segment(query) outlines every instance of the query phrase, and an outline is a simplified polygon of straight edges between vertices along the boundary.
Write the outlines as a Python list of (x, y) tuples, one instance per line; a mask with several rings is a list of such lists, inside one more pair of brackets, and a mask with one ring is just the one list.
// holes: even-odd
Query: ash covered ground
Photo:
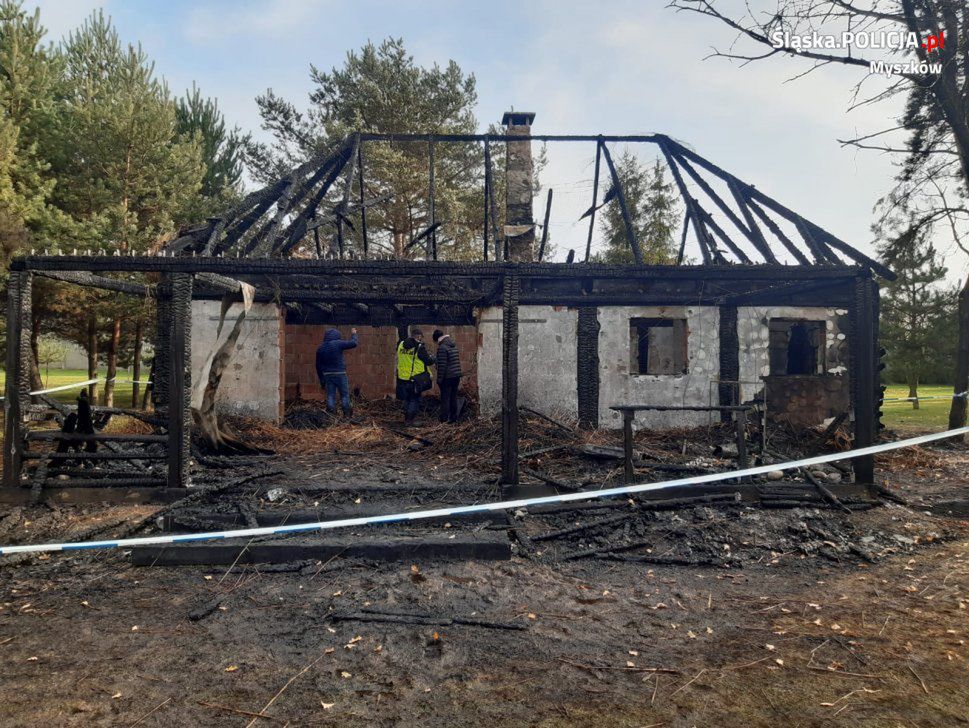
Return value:
[[(571, 510), (517, 511), (486, 518), (360, 528), (332, 535), (348, 543), (368, 539), (504, 539), (512, 558), (498, 561), (429, 559), (388, 562), (344, 556), (269, 564), (134, 567), (124, 551), (11, 557), (0, 563), (0, 702), (4, 725), (463, 725), (487, 722), (499, 725), (958, 725), (969, 722), (966, 660), (969, 533), (964, 445), (941, 445), (897, 454), (878, 463), (884, 494), (829, 501), (804, 478), (760, 482), (766, 502), (737, 501), (728, 490), (703, 503), (681, 494), (664, 504), (628, 499), (593, 502)], [(9, 509), (0, 521), (0, 540), (6, 543), (148, 535), (164, 528), (204, 530), (299, 518), (375, 513), (498, 499), (498, 438), (486, 422), (420, 430), (424, 443), (388, 431), (379, 419), (295, 431), (236, 424), (277, 455), (243, 460), (208, 458), (193, 473), (198, 490), (171, 506), (28, 506)], [(574, 447), (615, 445), (615, 433), (581, 435), (538, 420), (524, 421), (522, 451), (564, 446), (523, 459), (524, 468), (577, 489), (618, 484), (622, 471), (615, 461), (583, 457)], [(712, 453), (717, 433), (640, 436), (638, 474), (645, 480), (668, 478), (672, 465), (713, 470), (732, 466)], [(814, 475), (833, 485), (843, 471), (829, 467)], [(780, 457), (791, 453), (782, 439), (769, 446)], [(257, 539), (252, 545), (295, 539)]]

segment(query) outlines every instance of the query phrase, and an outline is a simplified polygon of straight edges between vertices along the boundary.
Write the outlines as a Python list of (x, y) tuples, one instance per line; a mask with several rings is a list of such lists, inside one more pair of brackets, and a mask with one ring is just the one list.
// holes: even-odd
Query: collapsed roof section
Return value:
[[(584, 216), (592, 217), (584, 261), (589, 262), (595, 211), (606, 204), (618, 204), (622, 212), (627, 239), (636, 265), (644, 264), (640, 243), (628, 212), (622, 183), (609, 150), (609, 144), (649, 144), (657, 146), (677, 187), (685, 212), (676, 263), (686, 262), (698, 252), (703, 264), (844, 266), (861, 265), (892, 281), (896, 274), (841, 239), (668, 136), (659, 134), (630, 136), (540, 135), (427, 135), (356, 133), (331, 145), (275, 182), (251, 193), (220, 216), (190, 230), (164, 246), (167, 254), (228, 257), (373, 258), (367, 227), (367, 209), (387, 203), (394, 194), (366, 199), (365, 147), (370, 144), (425, 143), (428, 149), (428, 215), (424, 228), (413, 235), (406, 247), (430, 260), (437, 260), (436, 234), (442, 222), (434, 219), (434, 146), (441, 144), (473, 144), (481, 147), (484, 187), (481, 261), (489, 261), (489, 238), (494, 241), (491, 260), (507, 259), (507, 244), (503, 252), (499, 240), (490, 147), (496, 144), (527, 141), (595, 143), (596, 179), (591, 206)], [(600, 159), (605, 161), (606, 191), (597, 207)], [(358, 222), (360, 234), (354, 242), (344, 234), (347, 229), (355, 230)]]

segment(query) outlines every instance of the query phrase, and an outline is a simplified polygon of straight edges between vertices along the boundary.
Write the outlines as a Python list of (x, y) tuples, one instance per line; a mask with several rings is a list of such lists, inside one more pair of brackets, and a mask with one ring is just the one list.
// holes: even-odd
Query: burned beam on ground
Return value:
[(248, 543), (244, 540), (236, 543), (221, 541), (209, 543), (146, 546), (135, 546), (131, 552), (132, 563), (137, 566), (214, 565), (280, 563), (307, 560), (326, 561), (337, 557), (385, 561), (412, 562), (419, 559), (455, 560), (460, 559), (493, 560), (508, 560), (511, 556), (511, 547), (506, 535), (491, 531), (480, 531), (473, 534), (456, 533), (450, 537), (356, 537), (346, 540), (282, 540), (274, 542)]

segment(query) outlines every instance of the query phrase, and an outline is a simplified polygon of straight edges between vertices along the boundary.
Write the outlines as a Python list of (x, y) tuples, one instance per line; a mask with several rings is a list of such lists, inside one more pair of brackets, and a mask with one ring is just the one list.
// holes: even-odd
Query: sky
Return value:
[[(888, 128), (899, 113), (898, 101), (847, 112), (857, 69), (827, 67), (794, 82), (787, 79), (806, 68), (796, 60), (768, 61), (742, 67), (720, 58), (705, 59), (714, 47), (728, 47), (735, 34), (713, 20), (667, 9), (665, 0), (550, 1), (469, 3), (427, 0), (28, 0), (27, 7), (38, 6), (52, 41), (61, 38), (98, 7), (111, 16), (124, 42), (140, 43), (177, 95), (196, 82), (205, 95), (216, 97), (229, 122), (264, 138), (254, 97), (270, 88), (304, 108), (310, 87), (309, 64), (326, 69), (342, 64), (347, 51), (390, 36), (402, 37), (420, 65), (454, 61), (477, 78), (479, 123), (497, 122), (508, 108), (536, 112), (533, 133), (666, 133), (865, 252), (872, 253), (872, 210), (877, 200), (893, 186), (894, 161), (884, 154), (843, 147), (837, 140)], [(568, 145), (551, 146), (542, 184), (556, 188), (551, 233), (561, 257), (570, 247), (584, 247), (585, 229), (576, 219), (590, 203), (593, 144), (587, 148)], [(953, 282), (969, 270), (964, 256), (951, 254), (946, 259)], [(536, 201), (536, 216), (544, 204), (544, 192)]]

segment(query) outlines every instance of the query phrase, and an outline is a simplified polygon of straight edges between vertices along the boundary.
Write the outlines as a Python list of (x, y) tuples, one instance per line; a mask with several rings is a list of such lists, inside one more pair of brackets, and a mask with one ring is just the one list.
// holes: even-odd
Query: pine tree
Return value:
[[(650, 168), (644, 167), (633, 153), (626, 148), (616, 157), (615, 165), (635, 233), (646, 264), (672, 264), (676, 258), (675, 233), (681, 217), (678, 211), (679, 199), (674, 183), (667, 180), (665, 168), (658, 158)], [(601, 226), (604, 236), (604, 247), (593, 257), (597, 262), (612, 263), (631, 263), (635, 260), (627, 238), (625, 223), (617, 200), (613, 197), (611, 201), (604, 204), (600, 213)], [(605, 196), (612, 196), (608, 190)]]
[(0, 4), (0, 236), (3, 262), (29, 241), (41, 246), (49, 244), (57, 234), (69, 229), (69, 220), (48, 204), (55, 182), (49, 172), (42, 145), (48, 139), (55, 120), (55, 99), (60, 77), (59, 66), (43, 44), (45, 31), (40, 22), (39, 11), (28, 14), (19, 2), (4, 0)]
[[(940, 345), (935, 337), (944, 326), (944, 321), (952, 312), (952, 296), (939, 290), (939, 284), (947, 272), (932, 244), (928, 241), (925, 228), (914, 226), (903, 231), (891, 240), (879, 247), (879, 253), (886, 264), (898, 274), (897, 280), (886, 284), (882, 290), (881, 311), (881, 340), (886, 349), (889, 374), (908, 383), (910, 397), (917, 397), (918, 386), (927, 372), (932, 371)], [(912, 402), (917, 409), (918, 402)]]
[[(204, 169), (200, 139), (179, 137), (175, 105), (164, 82), (155, 77), (154, 68), (139, 46), (123, 45), (109, 20), (100, 12), (93, 15), (59, 47), (58, 55), (63, 67), (63, 91), (50, 159), (59, 182), (52, 195), (53, 202), (83, 225), (84, 234), (74, 235), (74, 241), (99, 249), (146, 252), (173, 236), (180, 226), (191, 221), (198, 208)], [(92, 294), (87, 323), (93, 335), (86, 338), (93, 366), (96, 362), (94, 348), (104, 351), (109, 372), (115, 372), (125, 320), (141, 315), (142, 303), (121, 297), (99, 298)], [(103, 394), (104, 404), (112, 405), (113, 383), (107, 382)], [(106, 340), (98, 342), (106, 329)], [(85, 330), (78, 320), (77, 329)]]
[(217, 212), (231, 202), (240, 193), (243, 170), (243, 146), (248, 140), (248, 135), (243, 135), (238, 127), (227, 131), (224, 115), (219, 109), (216, 100), (203, 97), (198, 87), (193, 85), (192, 90), (176, 101), (176, 126), (179, 137), (186, 140), (193, 140), (199, 145), (205, 169), (201, 188), (200, 209), (193, 214), (193, 219), (201, 219)]
[(61, 208), (78, 219), (89, 222), (100, 238), (94, 244), (142, 252), (174, 233), (180, 224), (187, 222), (199, 195), (204, 171), (199, 141), (178, 139), (175, 106), (163, 81), (155, 78), (153, 65), (138, 46), (123, 46), (109, 20), (98, 11), (64, 42), (59, 50), (64, 67), (65, 94), (57, 138), (55, 170), (61, 182), (55, 190), (54, 199)]
[[(453, 60), (446, 67), (417, 65), (401, 39), (388, 39), (377, 45), (370, 42), (359, 51), (350, 51), (343, 66), (326, 71), (311, 66), (311, 107), (305, 113), (270, 90), (257, 99), (264, 127), (274, 135), (274, 145), (248, 144), (247, 159), (252, 175), (262, 181), (271, 181), (333, 142), (357, 131), (384, 133), (476, 133), (477, 123), (473, 111), (477, 95), (474, 75), (464, 73)], [(424, 142), (406, 143), (367, 143), (365, 153), (367, 199), (393, 195), (391, 200), (368, 210), (368, 236), (376, 248), (400, 257), (424, 255), (419, 245), (407, 250), (407, 244), (428, 227), (428, 145)], [(480, 257), (476, 242), (483, 228), (482, 151), (480, 144), (441, 143), (435, 147), (435, 220), (444, 224), (438, 235), (443, 255), (453, 258)], [(493, 165), (496, 176), (500, 176), (501, 150), (496, 143)], [(337, 182), (335, 194), (342, 195), (343, 180)], [(352, 200), (360, 193), (354, 186)]]

